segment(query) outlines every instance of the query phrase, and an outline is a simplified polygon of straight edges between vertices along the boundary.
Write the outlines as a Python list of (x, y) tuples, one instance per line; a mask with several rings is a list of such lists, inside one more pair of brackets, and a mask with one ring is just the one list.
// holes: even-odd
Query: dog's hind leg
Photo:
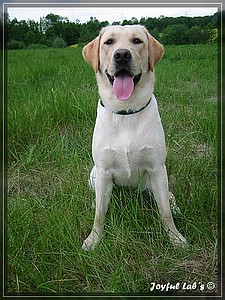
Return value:
[(182, 246), (186, 244), (186, 240), (182, 235), (177, 229), (174, 222), (171, 211), (170, 204), (170, 197), (171, 195), (168, 190), (168, 182), (166, 169), (164, 164), (161, 165), (149, 171), (149, 187), (152, 191), (158, 207), (161, 217), (164, 226), (172, 242), (177, 245), (182, 245)]

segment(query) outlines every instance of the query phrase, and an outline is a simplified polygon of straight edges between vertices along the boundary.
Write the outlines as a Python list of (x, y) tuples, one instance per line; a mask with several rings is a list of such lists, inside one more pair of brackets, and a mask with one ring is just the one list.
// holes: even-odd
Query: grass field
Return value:
[[(178, 289), (167, 293), (214, 294), (219, 291), (218, 244), (217, 131), (217, 45), (188, 46), (168, 46), (163, 59), (156, 67), (156, 84), (155, 91), (165, 132), (168, 152), (167, 161), (170, 189), (174, 194), (182, 213), (175, 220), (178, 230), (188, 239), (189, 247), (185, 249), (176, 249), (170, 243), (166, 234), (162, 228), (154, 200), (148, 198), (139, 191), (131, 191), (117, 188), (113, 194), (110, 208), (107, 217), (104, 237), (98, 248), (92, 252), (83, 252), (80, 246), (91, 230), (94, 214), (92, 203), (95, 195), (88, 187), (87, 183), (92, 166), (91, 149), (92, 133), (95, 121), (98, 93), (93, 72), (81, 57), (81, 49), (53, 49), (8, 51), (8, 179), (7, 234), (7, 293), (74, 294), (118, 293), (123, 294), (133, 293), (154, 295), (165, 294), (157, 290), (151, 291), (154, 282), (160, 284), (179, 284)], [(215, 289), (208, 289), (207, 282), (215, 283)]]

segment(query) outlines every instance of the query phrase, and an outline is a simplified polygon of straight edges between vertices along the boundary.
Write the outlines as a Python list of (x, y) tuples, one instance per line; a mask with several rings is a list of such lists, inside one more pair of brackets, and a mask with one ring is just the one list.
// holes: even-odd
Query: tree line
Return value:
[(131, 20), (124, 20), (121, 22), (114, 22), (110, 24), (106, 21), (102, 22), (98, 21), (95, 17), (91, 17), (90, 20), (85, 23), (81, 23), (78, 19), (74, 22), (70, 22), (68, 18), (53, 14), (50, 13), (39, 21), (29, 20), (24, 20), (18, 21), (16, 18), (11, 20), (9, 16), (7, 16), (6, 31), (8, 49), (39, 48), (53, 47), (57, 48), (86, 43), (96, 37), (101, 28), (110, 25), (125, 25), (140, 24), (145, 26), (153, 36), (165, 45), (170, 44), (203, 44), (216, 42), (218, 37), (218, 13), (211, 16), (199, 17), (175, 17), (177, 18), (160, 16), (159, 18), (145, 18), (143, 17), (139, 20), (133, 17)]

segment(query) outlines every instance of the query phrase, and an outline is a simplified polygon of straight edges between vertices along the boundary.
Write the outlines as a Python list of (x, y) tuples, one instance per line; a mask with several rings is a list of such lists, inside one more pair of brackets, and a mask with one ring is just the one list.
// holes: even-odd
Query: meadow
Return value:
[[(6, 289), (7, 294), (100, 295), (125, 295), (136, 294), (140, 295), (201, 294), (214, 295), (220, 292), (219, 244), (218, 161), (218, 94), (217, 45), (166, 46), (164, 58), (156, 65), (156, 80), (155, 91), (165, 132), (168, 154), (166, 163), (168, 172), (170, 189), (174, 194), (182, 213), (174, 219), (178, 229), (187, 239), (190, 245), (186, 248), (175, 248), (169, 241), (162, 227), (154, 200), (141, 192), (118, 188), (114, 191), (107, 217), (103, 240), (94, 252), (86, 252), (81, 249), (82, 243), (91, 230), (94, 214), (92, 206), (95, 196), (87, 183), (92, 166), (91, 143), (98, 99), (98, 92), (93, 71), (84, 61), (81, 55), (81, 48), (71, 49), (44, 49), (8, 51), (7, 129), (7, 141), (8, 163), (7, 167), (8, 189), (6, 217), (6, 252), (7, 256), (5, 273)], [(153, 283), (162, 284), (178, 284), (178, 289), (166, 291), (153, 290)], [(213, 282), (216, 286), (210, 287), (209, 282)]]

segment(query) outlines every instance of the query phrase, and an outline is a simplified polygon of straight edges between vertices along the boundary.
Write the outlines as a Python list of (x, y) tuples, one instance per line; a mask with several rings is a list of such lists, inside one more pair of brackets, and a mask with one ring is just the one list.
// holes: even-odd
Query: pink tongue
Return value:
[(128, 100), (129, 98), (132, 94), (134, 87), (133, 77), (127, 74), (121, 74), (117, 76), (116, 76), (113, 83), (113, 89), (114, 93), (119, 100), (124, 101)]

